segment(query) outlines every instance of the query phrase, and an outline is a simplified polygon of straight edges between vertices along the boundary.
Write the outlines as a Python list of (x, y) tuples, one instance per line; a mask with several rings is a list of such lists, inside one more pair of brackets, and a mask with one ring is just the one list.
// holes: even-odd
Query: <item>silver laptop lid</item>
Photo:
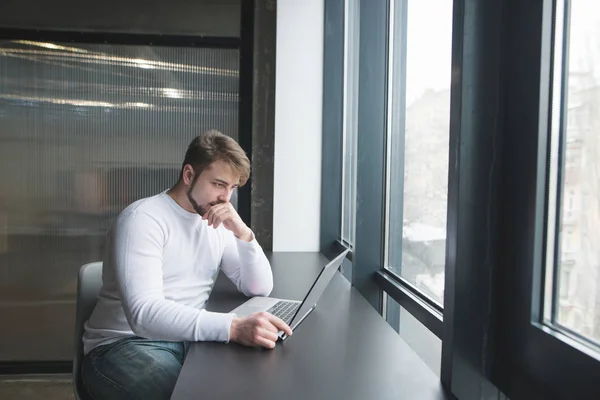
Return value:
[(314, 282), (311, 288), (308, 292), (301, 305), (292, 319), (289, 325), (293, 330), (296, 324), (302, 320), (306, 313), (310, 311), (316, 304), (345, 258), (349, 250), (345, 250), (325, 266), (321, 271), (318, 277)]

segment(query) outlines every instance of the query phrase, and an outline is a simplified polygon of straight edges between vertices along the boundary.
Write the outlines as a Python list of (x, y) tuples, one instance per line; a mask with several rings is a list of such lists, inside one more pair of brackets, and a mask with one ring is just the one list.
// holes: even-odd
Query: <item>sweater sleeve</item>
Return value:
[(233, 314), (216, 313), (198, 309), (165, 299), (163, 288), (162, 256), (165, 239), (165, 233), (159, 224), (149, 215), (135, 211), (116, 222), (112, 244), (116, 279), (126, 317), (132, 331), (139, 336), (158, 340), (181, 341), (217, 341), (228, 342)]
[(233, 233), (229, 231), (225, 231), (225, 246), (221, 264), (221, 269), (236, 286), (239, 290), (247, 296), (268, 296), (271, 292), (273, 288), (273, 277), (271, 267), (269, 262), (261, 247), (256, 240), (253, 232), (253, 238), (251, 242), (246, 242), (235, 237)]

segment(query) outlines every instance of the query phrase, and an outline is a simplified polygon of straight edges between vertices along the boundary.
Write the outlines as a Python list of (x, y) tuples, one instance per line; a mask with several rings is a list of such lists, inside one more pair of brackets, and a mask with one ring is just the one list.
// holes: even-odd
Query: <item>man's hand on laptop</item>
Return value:
[(267, 312), (259, 312), (244, 318), (239, 318), (235, 317), (232, 322), (230, 329), (230, 341), (236, 342), (248, 346), (261, 346), (267, 348), (274, 348), (278, 338), (277, 333), (281, 330), (289, 336), (292, 336), (292, 330), (286, 323), (279, 318)]

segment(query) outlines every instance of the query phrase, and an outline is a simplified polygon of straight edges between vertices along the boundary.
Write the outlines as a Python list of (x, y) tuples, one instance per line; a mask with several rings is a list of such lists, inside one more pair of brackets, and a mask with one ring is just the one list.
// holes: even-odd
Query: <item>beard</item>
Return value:
[(196, 182), (196, 180), (195, 179), (187, 192), (187, 196), (188, 200), (192, 206), (196, 213), (202, 216), (214, 205), (224, 203), (224, 201), (217, 201), (208, 203), (208, 205), (204, 206), (199, 205), (196, 201), (192, 196), (192, 192)]
[(192, 197), (190, 191), (191, 193), (191, 189), (187, 194), (188, 201), (189, 201), (193, 208), (196, 212), (198, 214), (203, 217), (207, 210), (205, 208), (200, 206)]

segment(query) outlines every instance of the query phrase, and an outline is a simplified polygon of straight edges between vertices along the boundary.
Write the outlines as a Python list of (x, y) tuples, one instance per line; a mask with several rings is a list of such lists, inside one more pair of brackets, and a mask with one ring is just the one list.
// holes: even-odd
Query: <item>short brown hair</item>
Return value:
[(248, 180), (250, 173), (250, 162), (244, 151), (234, 139), (226, 135), (215, 129), (211, 129), (194, 138), (189, 145), (185, 155), (180, 175), (180, 179), (182, 179), (183, 173), (183, 167), (188, 164), (192, 166), (197, 177), (215, 161), (222, 161), (230, 165), (240, 176), (239, 186), (243, 186)]

